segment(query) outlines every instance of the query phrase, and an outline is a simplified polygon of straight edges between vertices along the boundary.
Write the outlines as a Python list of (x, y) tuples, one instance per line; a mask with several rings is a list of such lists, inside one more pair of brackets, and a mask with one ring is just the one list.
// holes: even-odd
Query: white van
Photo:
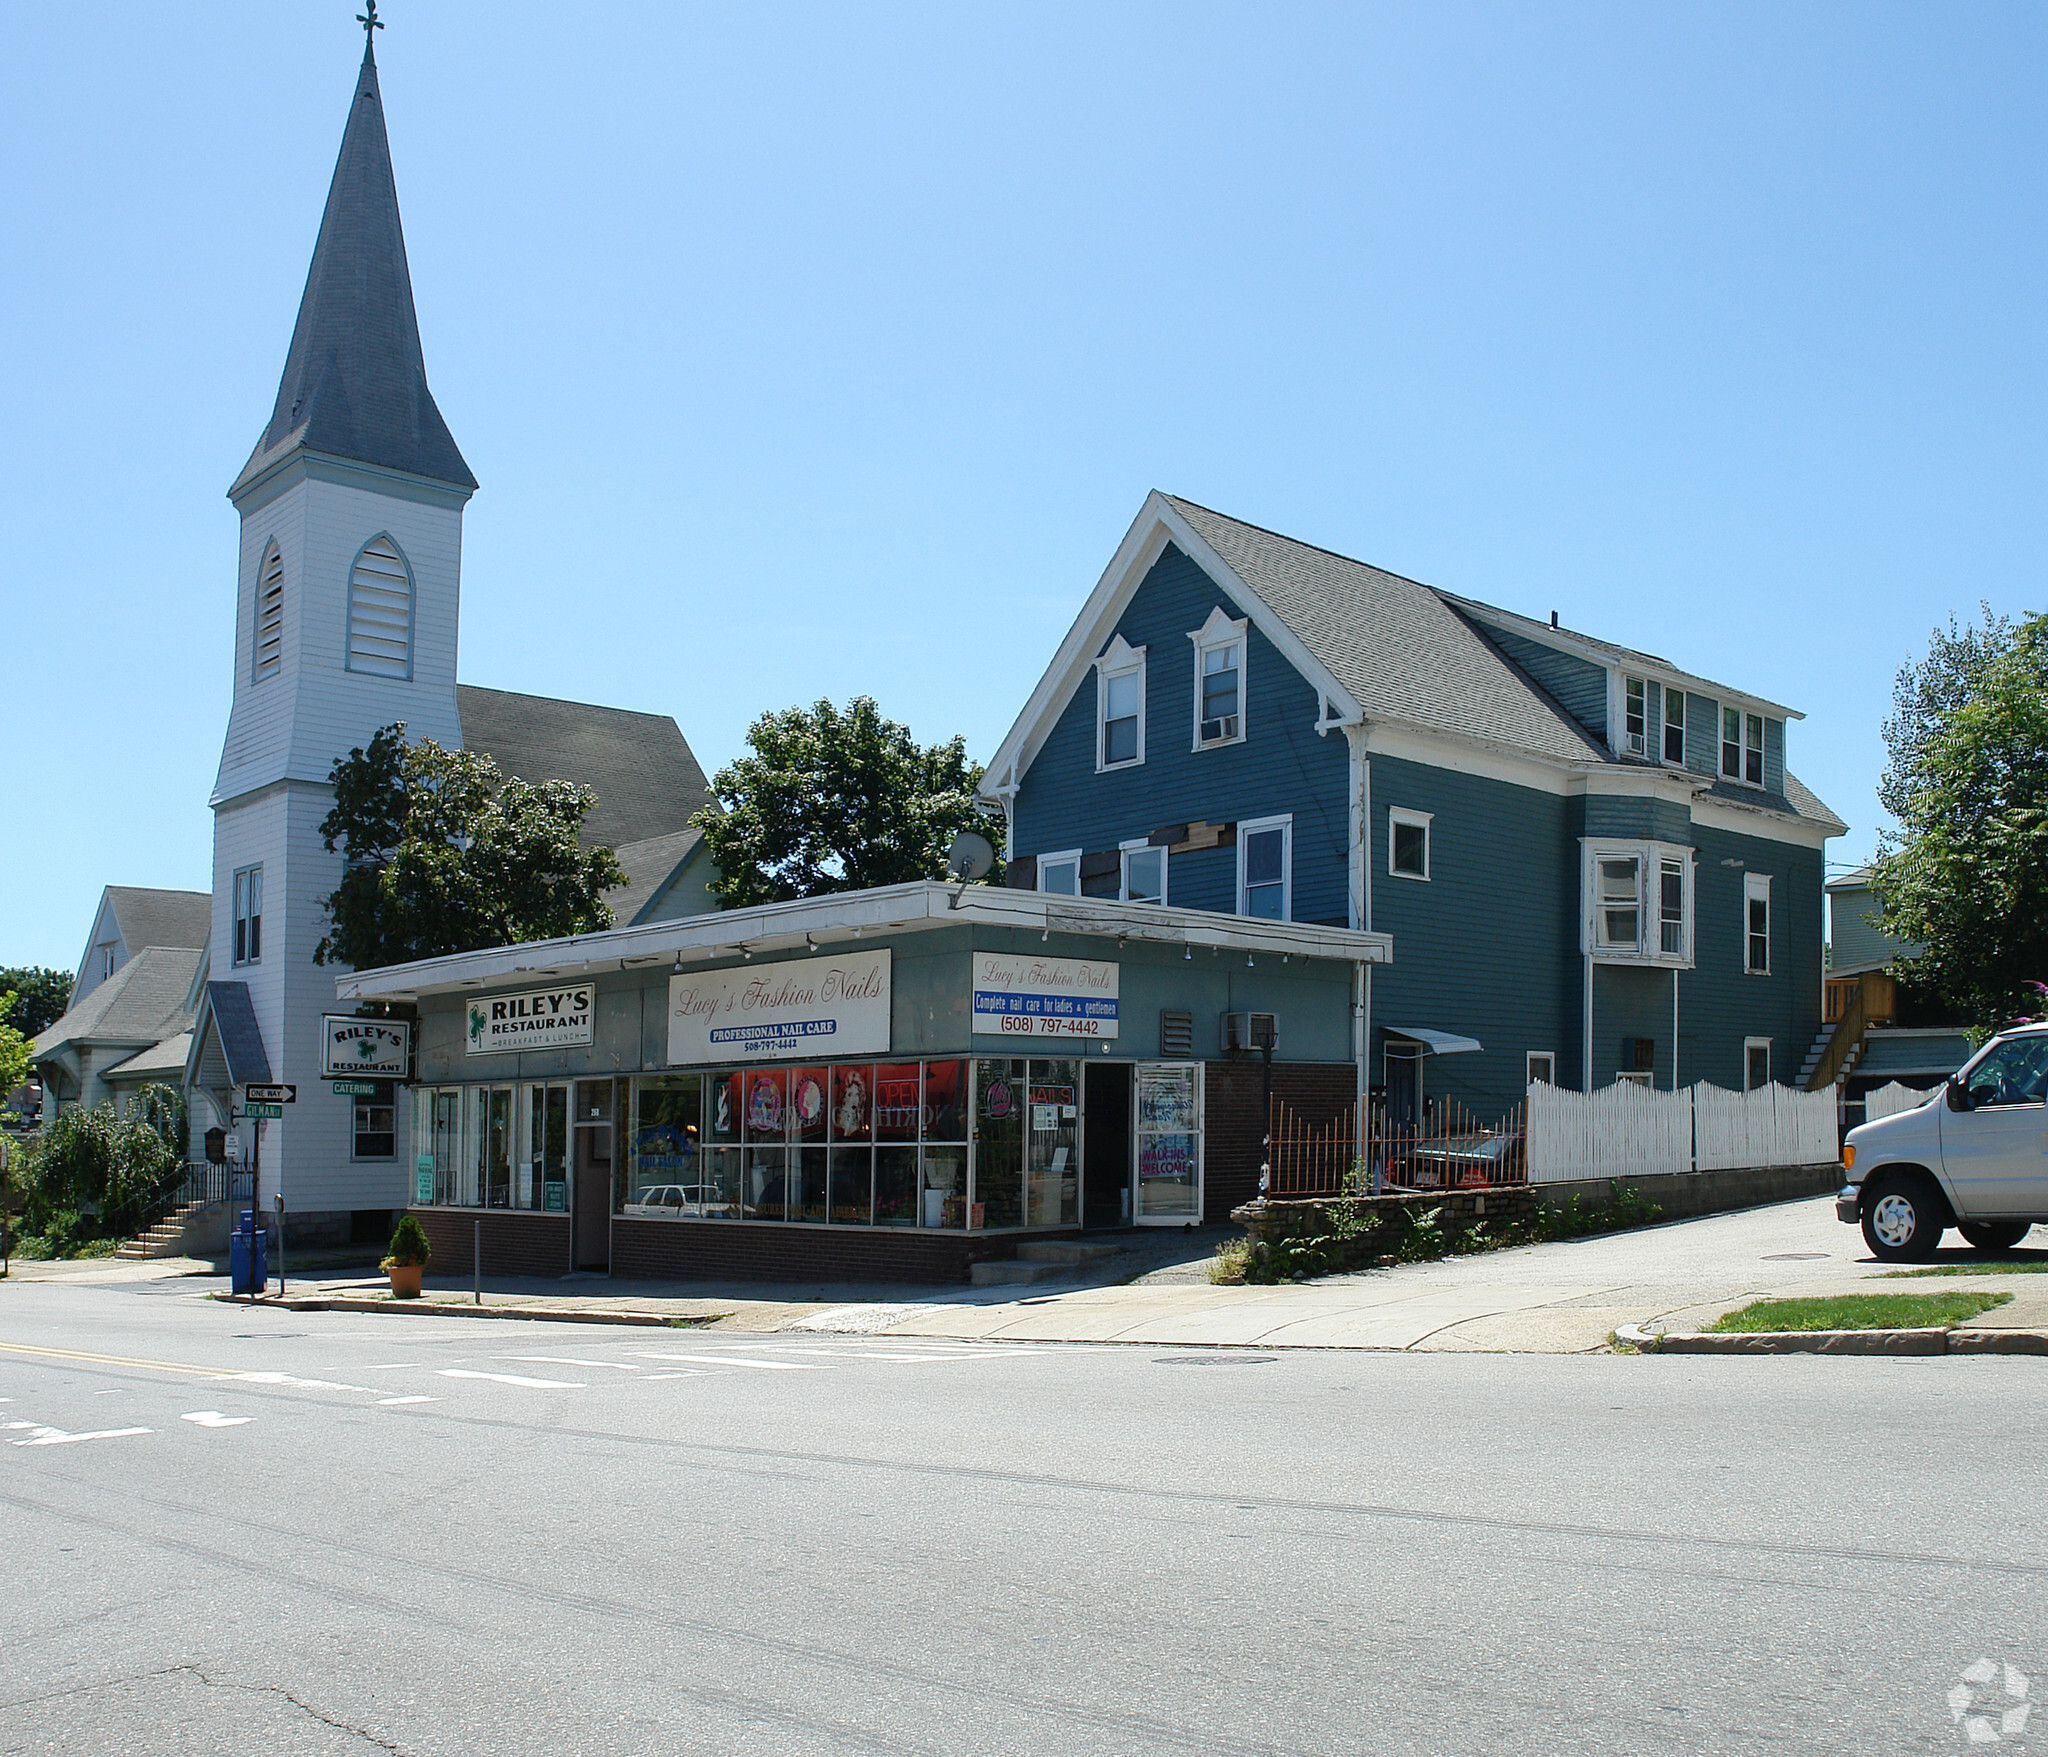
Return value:
[(1883, 1261), (1924, 1262), (1933, 1256), (1943, 1231), (1952, 1225), (1979, 1251), (2007, 1250), (2016, 1245), (2034, 1223), (2048, 1220), (2048, 1024), (2014, 1028), (1997, 1036), (1919, 1107), (1854, 1128), (1847, 1136), (1843, 1157), (1848, 1180), (1836, 1199), (1837, 1218), (1860, 1226), (1871, 1252)]

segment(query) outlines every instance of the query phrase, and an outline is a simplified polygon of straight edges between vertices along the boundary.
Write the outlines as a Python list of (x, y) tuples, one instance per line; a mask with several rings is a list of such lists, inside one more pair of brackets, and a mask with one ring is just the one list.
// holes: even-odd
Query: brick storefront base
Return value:
[(496, 1275), (561, 1276), (572, 1270), (570, 1222), (566, 1216), (512, 1212), (429, 1207), (411, 1209), (427, 1233), (433, 1252), (425, 1273), (428, 1280), (472, 1276), (475, 1244), (481, 1224), (483, 1273)]
[[(1209, 1063), (1205, 1067), (1205, 1221), (1216, 1225), (1230, 1220), (1232, 1210), (1256, 1195), (1266, 1122), (1261, 1113), (1262, 1069), (1257, 1056)], [(1357, 1073), (1351, 1064), (1304, 1064), (1275, 1062), (1272, 1072), (1272, 1093), (1308, 1127), (1324, 1127), (1354, 1105)]]

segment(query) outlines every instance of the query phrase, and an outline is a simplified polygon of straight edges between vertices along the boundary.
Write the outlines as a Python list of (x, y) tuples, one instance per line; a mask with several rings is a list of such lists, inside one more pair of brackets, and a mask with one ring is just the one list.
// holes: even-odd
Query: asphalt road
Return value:
[[(2048, 1692), (2042, 1364), (2028, 1359), (1839, 1360), (1381, 1354), (982, 1344), (235, 1310), (196, 1299), (192, 1282), (0, 1285), (1, 1753), (1012, 1753), (1915, 1752), (1969, 1748), (1950, 1691), (1997, 1716)], [(2016, 1668), (1960, 1683), (1980, 1658)]]

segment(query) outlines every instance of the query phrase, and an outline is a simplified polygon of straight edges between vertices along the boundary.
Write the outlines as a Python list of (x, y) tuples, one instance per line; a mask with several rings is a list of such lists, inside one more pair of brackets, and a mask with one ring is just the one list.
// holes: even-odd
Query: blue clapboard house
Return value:
[(1483, 1119), (1503, 1115), (1534, 1079), (1588, 1090), (1623, 1078), (1665, 1089), (1705, 1079), (1736, 1090), (1794, 1078), (1822, 1026), (1823, 848), (1844, 826), (1787, 768), (1787, 728), (1798, 712), (1631, 649), (1439, 590), (1165, 495), (1152, 493), (989, 767), (982, 789), (1007, 814), (1012, 886), (1382, 931), (1393, 936), (1392, 965), (1359, 973), (1358, 1084), (1383, 1093), (1389, 1120), (1422, 1122), (1445, 1099)]

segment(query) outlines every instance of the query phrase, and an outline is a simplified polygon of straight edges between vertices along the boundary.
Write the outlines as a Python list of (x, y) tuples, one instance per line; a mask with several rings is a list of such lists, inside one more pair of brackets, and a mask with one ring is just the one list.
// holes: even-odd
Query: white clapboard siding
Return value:
[(1873, 1121), (1919, 1107), (1933, 1095), (1930, 1091), (1909, 1087), (1898, 1082), (1892, 1082), (1865, 1094), (1865, 1121)]
[(356, 561), (350, 580), (348, 670), (401, 679), (411, 675), (412, 579), (405, 560), (389, 536), (380, 536), (364, 546)]
[(1812, 1094), (1772, 1083), (1748, 1092), (1732, 1092), (1702, 1081), (1692, 1089), (1698, 1171), (1819, 1165), (1838, 1157), (1837, 1100), (1832, 1087)]
[(1682, 1173), (1691, 1169), (1693, 1116), (1690, 1094), (1650, 1091), (1632, 1083), (1621, 1083), (1586, 1094), (1540, 1083), (1530, 1085), (1527, 1098), (1528, 1174), (1531, 1182), (1616, 1178)]

